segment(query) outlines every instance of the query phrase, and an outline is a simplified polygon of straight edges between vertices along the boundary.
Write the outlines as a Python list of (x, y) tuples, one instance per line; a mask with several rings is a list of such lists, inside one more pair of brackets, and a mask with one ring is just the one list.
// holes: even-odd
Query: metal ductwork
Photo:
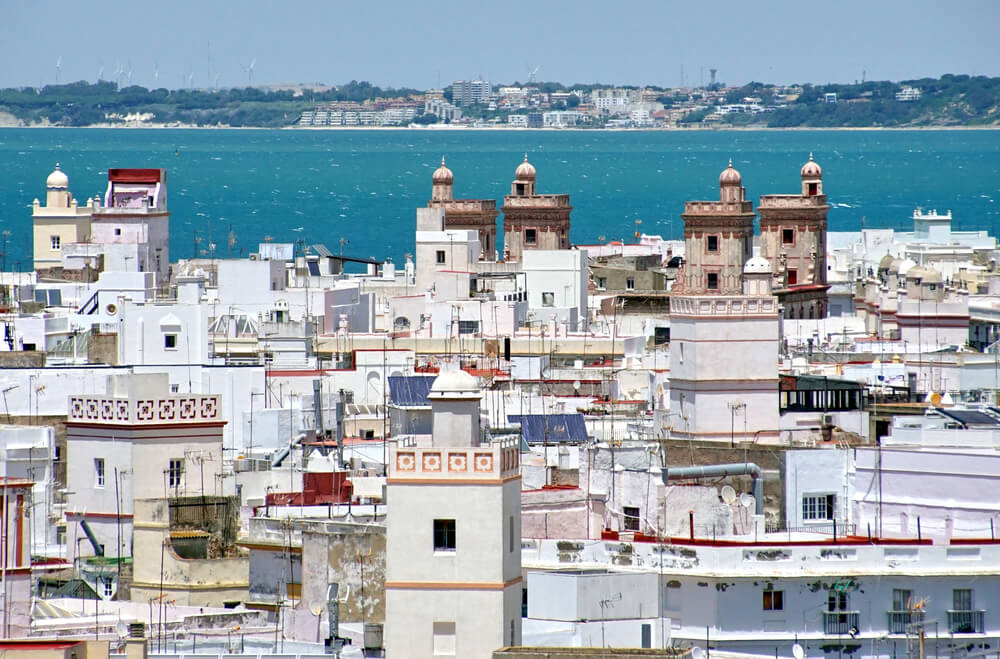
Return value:
[(696, 480), (729, 476), (750, 475), (752, 479), (752, 492), (755, 499), (755, 514), (763, 515), (763, 476), (761, 468), (757, 464), (750, 462), (701, 466), (674, 468), (663, 468), (661, 472), (664, 485), (669, 485), (669, 481), (688, 480)]
[(80, 525), (93, 548), (96, 556), (104, 556), (104, 544), (99, 543), (95, 535), (86, 520), (80, 520)]

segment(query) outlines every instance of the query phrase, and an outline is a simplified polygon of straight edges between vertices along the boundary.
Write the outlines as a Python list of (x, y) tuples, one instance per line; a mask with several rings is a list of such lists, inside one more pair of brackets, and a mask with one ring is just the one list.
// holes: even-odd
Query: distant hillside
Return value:
[[(661, 90), (652, 86), (643, 88), (643, 95), (653, 91), (658, 102), (678, 115), (674, 120), (686, 126), (703, 125), (774, 127), (876, 127), (987, 126), (1000, 125), (1000, 78), (949, 74), (937, 79), (927, 78), (897, 82), (880, 81), (846, 85), (810, 85), (778, 86), (756, 82), (738, 87)], [(415, 123), (431, 123), (435, 115), (423, 115), (423, 93), (412, 89), (383, 89), (363, 81), (315, 91), (270, 90), (259, 88), (208, 90), (150, 90), (140, 86), (120, 87), (112, 82), (80, 83), (0, 90), (0, 125), (47, 125), (70, 126), (115, 125), (170, 125), (280, 127), (294, 125), (303, 114), (329, 103), (353, 104), (357, 107), (417, 107)], [(573, 88), (574, 94), (589, 95), (596, 85), (578, 85), (568, 88), (558, 83), (531, 83), (533, 92), (543, 100), (533, 111), (567, 109), (567, 102), (548, 95)], [(482, 106), (466, 108), (468, 116), (502, 123), (510, 113), (526, 111)], [(609, 118), (592, 109), (587, 126), (602, 127)], [(581, 99), (574, 95), (569, 99), (576, 108)]]
[(120, 88), (113, 82), (103, 81), (93, 84), (82, 81), (63, 85), (49, 85), (40, 89), (28, 88), (0, 90), (0, 113), (6, 113), (25, 125), (87, 126), (105, 124), (148, 123), (208, 126), (277, 127), (289, 125), (305, 110), (320, 102), (341, 101), (362, 102), (384, 97), (404, 96), (418, 92), (414, 90), (381, 89), (366, 82), (353, 81), (336, 89), (295, 96), (292, 91), (270, 91), (259, 88), (239, 88), (215, 90), (168, 90), (163, 88), (151, 90), (138, 86)]
[[(976, 126), (1000, 124), (1000, 78), (949, 74), (937, 79), (926, 78), (900, 82), (868, 82), (851, 85), (803, 85), (799, 96), (768, 113), (725, 115), (724, 122), (736, 125), (757, 124), (776, 128), (799, 127), (875, 127)], [(753, 83), (727, 93), (727, 99), (761, 98), (763, 102), (774, 101), (774, 86)]]

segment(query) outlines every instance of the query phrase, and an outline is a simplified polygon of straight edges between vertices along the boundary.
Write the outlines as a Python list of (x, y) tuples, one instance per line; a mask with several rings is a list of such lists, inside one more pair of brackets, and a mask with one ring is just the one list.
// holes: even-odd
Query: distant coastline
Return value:
[(308, 127), (288, 126), (277, 127), (179, 124), (95, 124), (83, 126), (66, 126), (50, 124), (19, 125), (13, 124), (0, 124), (0, 129), (101, 129), (210, 130), (238, 130), (323, 131), (382, 131), (399, 132), (406, 131), (429, 132), (443, 131), (526, 132), (604, 132), (627, 133), (718, 132), (759, 132), (874, 131), (1000, 131), (1000, 124), (984, 125), (879, 126), (845, 127), (824, 127), (806, 126), (784, 127), (752, 126), (714, 126), (692, 125), (669, 128), (578, 128), (572, 127), (550, 128), (533, 128), (502, 126), (435, 125), (429, 126), (312, 126)]

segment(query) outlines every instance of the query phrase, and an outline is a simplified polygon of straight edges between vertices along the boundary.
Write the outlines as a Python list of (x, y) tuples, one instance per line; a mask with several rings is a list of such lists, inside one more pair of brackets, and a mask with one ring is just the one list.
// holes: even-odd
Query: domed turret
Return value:
[(444, 157), (442, 156), (441, 164), (439, 168), (435, 170), (432, 176), (432, 200), (443, 201), (453, 200), (453, 181), (454, 179), (452, 171), (446, 166)]
[(68, 189), (69, 182), (68, 177), (61, 169), (59, 163), (57, 163), (53, 172), (48, 177), (46, 181), (46, 187), (50, 189)]
[(480, 425), (480, 403), (481, 395), (477, 379), (463, 370), (443, 370), (432, 384), (428, 396), (432, 409), (432, 423), (433, 445), (438, 446), (478, 446), (481, 438)]
[(523, 162), (519, 165), (515, 171), (515, 179), (519, 181), (534, 181), (536, 177), (536, 171), (533, 165), (532, 166), (528, 160), (527, 152), (525, 154)]
[(810, 153), (809, 159), (802, 167), (800, 171), (802, 182), (802, 196), (818, 196), (823, 194), (822, 185), (822, 169), (813, 159), (812, 153)]
[(755, 256), (746, 261), (743, 270), (743, 295), (759, 296), (771, 295), (772, 283), (772, 269), (770, 261), (760, 256)]
[(479, 386), (475, 377), (463, 370), (455, 369), (441, 372), (434, 380), (430, 389), (428, 397), (432, 399), (443, 398), (457, 398), (480, 397)]
[(743, 272), (746, 274), (771, 274), (772, 271), (770, 262), (766, 259), (760, 256), (754, 256), (745, 263)]
[(536, 169), (528, 161), (527, 152), (523, 162), (515, 169), (515, 179), (512, 185), (512, 190), (511, 194), (514, 196), (533, 196), (535, 192)]
[(720, 174), (719, 181), (720, 185), (740, 185), (742, 180), (740, 172), (733, 167), (732, 159), (730, 159), (728, 167)]
[(800, 172), (803, 179), (810, 178), (822, 178), (822, 170), (818, 163), (814, 161), (812, 152), (811, 154), (810, 152), (809, 159), (802, 167)]
[(435, 184), (453, 184), (453, 172), (446, 166), (444, 157), (442, 157), (440, 167), (433, 172), (432, 181)]
[(46, 196), (46, 207), (55, 208), (69, 208), (71, 204), (71, 196), (68, 188), (69, 184), (68, 176), (62, 171), (59, 164), (57, 163), (53, 172), (47, 177), (46, 182), (47, 193)]
[(720, 174), (719, 181), (721, 190), (720, 195), (721, 201), (725, 203), (737, 203), (744, 200), (744, 195), (742, 185), (742, 178), (740, 172), (733, 167), (731, 158), (728, 167)]

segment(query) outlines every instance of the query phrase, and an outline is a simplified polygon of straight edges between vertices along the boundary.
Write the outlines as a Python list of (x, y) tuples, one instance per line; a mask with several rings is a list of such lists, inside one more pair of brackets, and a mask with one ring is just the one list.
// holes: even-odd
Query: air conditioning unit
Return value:
[(255, 253), (251, 253), (249, 256), (249, 260), (253, 261), (257, 261), (259, 259), (259, 255)]

